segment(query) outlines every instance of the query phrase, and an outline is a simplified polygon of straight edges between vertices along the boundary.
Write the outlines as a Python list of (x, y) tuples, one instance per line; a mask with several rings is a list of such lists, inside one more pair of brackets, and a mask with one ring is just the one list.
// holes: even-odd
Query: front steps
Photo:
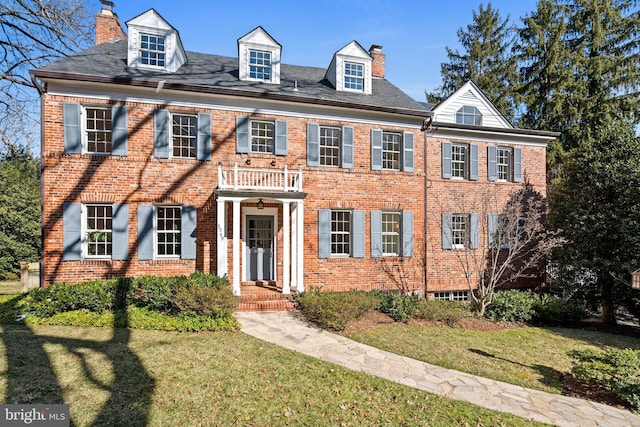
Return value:
[(240, 302), (236, 311), (243, 312), (270, 311), (292, 311), (297, 309), (297, 303), (294, 298), (295, 292), (293, 288), (290, 295), (282, 294), (282, 290), (276, 286), (275, 282), (249, 282), (243, 283), (241, 289)]

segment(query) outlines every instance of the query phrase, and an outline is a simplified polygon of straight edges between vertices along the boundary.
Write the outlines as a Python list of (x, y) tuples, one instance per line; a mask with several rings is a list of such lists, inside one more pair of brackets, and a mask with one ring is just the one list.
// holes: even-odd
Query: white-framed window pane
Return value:
[(166, 256), (179, 256), (181, 252), (181, 208), (174, 206), (158, 206), (156, 210), (156, 231), (157, 255), (161, 257)]
[(382, 168), (388, 170), (399, 170), (400, 149), (402, 137), (402, 135), (398, 133), (383, 132), (382, 145)]
[(87, 152), (94, 153), (111, 153), (112, 149), (112, 123), (111, 108), (89, 108), (85, 108), (86, 120)]
[(265, 80), (269, 81), (271, 78), (271, 53), (263, 51), (249, 50), (249, 77), (253, 79)]
[(504, 180), (511, 181), (511, 151), (509, 148), (499, 147), (497, 149), (497, 172), (499, 180)]
[(192, 115), (186, 115), (172, 114), (172, 130), (173, 152), (173, 157), (192, 158), (196, 158), (197, 130), (197, 117)]
[(274, 153), (274, 122), (253, 120), (251, 123), (251, 151), (261, 153)]
[(400, 229), (400, 214), (397, 212), (382, 212), (382, 251), (384, 256), (395, 256), (399, 255)]
[(482, 115), (478, 109), (473, 106), (462, 106), (456, 113), (456, 123), (460, 124), (475, 125), (482, 126)]
[(466, 145), (460, 144), (452, 144), (451, 152), (452, 150), (452, 158), (451, 162), (452, 176), (454, 177), (466, 179), (467, 175), (467, 170), (468, 150)]
[(350, 89), (354, 90), (363, 91), (364, 89), (364, 77), (363, 64), (345, 62), (345, 66), (344, 81), (344, 85), (345, 89)]
[(434, 300), (459, 301), (468, 301), (469, 297), (468, 291), (445, 291), (441, 292), (434, 292)]
[(331, 255), (350, 255), (351, 231), (351, 211), (331, 211)]
[(451, 234), (452, 240), (452, 246), (461, 248), (468, 246), (468, 219), (468, 215), (464, 214), (452, 214)]
[(163, 67), (165, 66), (165, 37), (143, 34), (141, 35), (140, 50), (140, 60), (142, 64)]
[(86, 205), (86, 231), (87, 257), (110, 257), (112, 254), (112, 205)]
[(320, 127), (320, 165), (325, 166), (339, 166), (340, 162), (340, 129), (336, 128)]

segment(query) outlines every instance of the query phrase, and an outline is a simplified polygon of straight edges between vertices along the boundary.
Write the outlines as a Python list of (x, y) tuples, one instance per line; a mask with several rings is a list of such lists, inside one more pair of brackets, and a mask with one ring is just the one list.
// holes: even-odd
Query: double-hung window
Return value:
[(127, 155), (128, 135), (128, 127), (127, 106), (123, 105), (101, 106), (83, 105), (66, 101), (63, 105), (64, 137), (64, 150), (66, 154), (96, 154)]
[(474, 144), (468, 144), (448, 142), (442, 142), (442, 177), (445, 179), (459, 179), (478, 180), (478, 146)]
[(413, 257), (413, 242), (414, 238), (413, 225), (413, 213), (410, 211), (371, 211), (371, 234), (370, 238), (372, 258), (401, 256), (404, 257)]
[(155, 109), (154, 114), (154, 157), (159, 158), (185, 158), (201, 160), (211, 160), (212, 138), (211, 115), (207, 113), (173, 112), (163, 109)]
[(270, 121), (256, 120), (251, 120), (251, 134), (250, 138), (251, 142), (251, 152), (260, 153), (274, 153), (274, 122)]
[(477, 214), (455, 213), (445, 213), (442, 214), (442, 245), (443, 249), (478, 249), (479, 218)]
[(348, 90), (360, 91), (360, 92), (364, 91), (364, 65), (360, 63), (346, 62), (344, 64), (344, 88)]
[(113, 241), (113, 228), (112, 224), (113, 208), (111, 204), (107, 205), (99, 204), (84, 204), (85, 216), (85, 231), (84, 236), (85, 254), (86, 258), (111, 258)]
[(465, 144), (451, 144), (451, 174), (453, 178), (467, 179), (468, 175), (468, 146)]
[(340, 156), (341, 134), (340, 128), (319, 126), (320, 133), (319, 146), (320, 151), (319, 154), (319, 164), (322, 166), (340, 166), (341, 154)]
[(92, 107), (85, 107), (84, 111), (86, 116), (85, 124), (86, 132), (86, 152), (91, 153), (103, 153), (110, 154), (112, 151), (112, 112), (111, 108)]
[(331, 256), (349, 256), (351, 253), (351, 218), (352, 212), (347, 210), (331, 210)]
[(451, 234), (452, 246), (455, 248), (463, 248), (468, 247), (469, 237), (469, 219), (468, 215), (460, 214), (455, 214), (451, 216)]
[(196, 238), (197, 210), (195, 206), (181, 205), (138, 205), (138, 239), (137, 243), (138, 259), (143, 260), (166, 259), (196, 259)]
[(172, 156), (180, 158), (196, 158), (197, 138), (197, 115), (189, 115), (172, 113)]
[(511, 149), (506, 147), (497, 147), (496, 155), (496, 159), (497, 175), (498, 180), (510, 181), (512, 180), (511, 165), (512, 156), (511, 153)]
[(364, 257), (364, 224), (365, 218), (364, 211), (341, 209), (321, 209), (318, 213), (319, 258), (336, 258), (349, 257), (360, 258)]
[(166, 56), (165, 37), (161, 36), (146, 34), (140, 34), (140, 62), (145, 65), (160, 67), (165, 67)]
[(371, 166), (372, 170), (384, 170), (414, 172), (414, 134), (410, 132), (400, 132), (386, 131), (379, 129), (371, 129)]
[(400, 255), (400, 212), (382, 212), (382, 231), (381, 235), (382, 245), (382, 256), (396, 256)]
[(158, 257), (179, 257), (181, 253), (181, 206), (158, 206), (156, 209), (156, 253)]
[(488, 177), (489, 181), (497, 181), (522, 182), (522, 149), (519, 147), (490, 146), (487, 148), (488, 172)]
[(475, 125), (482, 126), (482, 115), (478, 109), (474, 106), (465, 105), (460, 108), (456, 113), (456, 123), (459, 124), (471, 125)]
[(271, 53), (266, 51), (253, 50), (249, 50), (249, 78), (251, 79), (269, 81), (271, 80), (271, 72), (272, 68)]
[(402, 142), (402, 134), (393, 132), (383, 132), (382, 137), (382, 170), (400, 170), (400, 149)]

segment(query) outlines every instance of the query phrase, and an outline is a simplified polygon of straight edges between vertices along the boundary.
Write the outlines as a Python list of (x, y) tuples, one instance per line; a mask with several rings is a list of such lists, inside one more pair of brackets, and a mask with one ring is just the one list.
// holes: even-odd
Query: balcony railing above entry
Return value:
[(298, 166), (298, 171), (289, 171), (286, 164), (282, 170), (247, 168), (239, 168), (236, 162), (232, 168), (224, 168), (220, 162), (218, 165), (218, 188), (224, 190), (244, 190), (267, 191), (296, 192), (302, 192), (302, 166)]

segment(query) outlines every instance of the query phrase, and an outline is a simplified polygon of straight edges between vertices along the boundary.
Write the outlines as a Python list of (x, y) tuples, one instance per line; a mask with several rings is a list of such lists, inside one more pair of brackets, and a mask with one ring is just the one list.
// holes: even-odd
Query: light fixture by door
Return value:
[(260, 198), (257, 204), (258, 209), (260, 210), (264, 209), (264, 203), (262, 199)]

